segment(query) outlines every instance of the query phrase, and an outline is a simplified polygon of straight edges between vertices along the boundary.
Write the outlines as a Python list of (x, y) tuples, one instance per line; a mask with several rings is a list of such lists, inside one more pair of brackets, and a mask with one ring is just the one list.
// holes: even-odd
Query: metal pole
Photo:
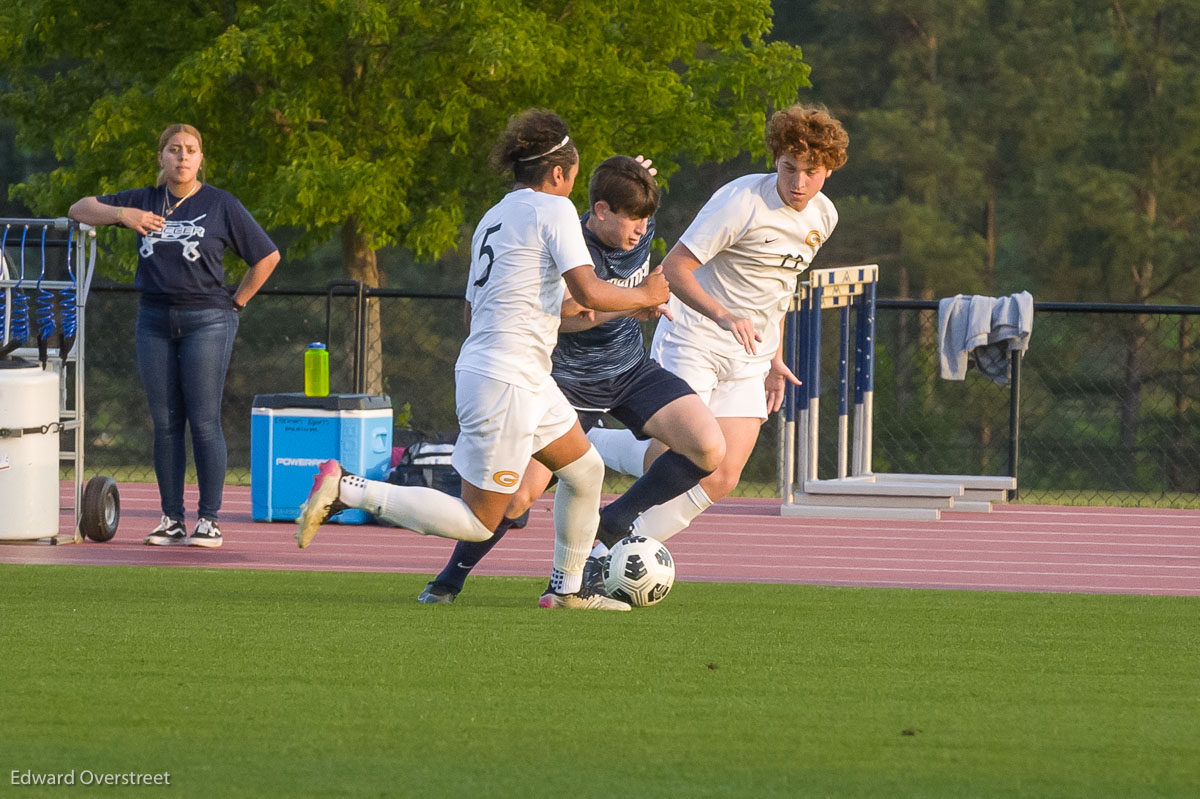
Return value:
[[(780, 422), (779, 449), (780, 496), (785, 504), (793, 503), (794, 477), (796, 395), (795, 386), (785, 380), (785, 391)], [(796, 340), (797, 313), (794, 309), (795, 297), (793, 297), (793, 309), (786, 313), (784, 327), (784, 359), (789, 369), (797, 372), (796, 357), (797, 353)]]
[(358, 282), (357, 292), (358, 291), (356, 311), (356, 349), (355, 358), (356, 378), (355, 389), (358, 394), (366, 394), (366, 327), (367, 323), (366, 302), (366, 288), (364, 283)]
[(837, 473), (838, 479), (844, 479), (848, 475), (849, 417), (848, 386), (848, 371), (850, 328), (850, 306), (846, 305), (839, 310), (839, 360), (838, 383), (838, 428)]
[(805, 492), (808, 478), (809, 448), (809, 421), (810, 350), (811, 346), (810, 319), (812, 312), (810, 305), (810, 289), (803, 285), (799, 294), (797, 321), (799, 371), (795, 372), (803, 383), (799, 388), (795, 439), (797, 443), (794, 463), (796, 490), (801, 493)]
[(864, 369), (866, 365), (865, 352), (865, 294), (854, 298), (853, 305), (856, 317), (854, 334), (855, 344), (854, 383), (854, 412), (853, 425), (854, 429), (851, 474), (857, 477), (864, 472), (863, 459), (864, 421), (863, 417), (865, 381)]
[(326, 323), (325, 342), (328, 349), (332, 350), (332, 299), (339, 287), (355, 288), (355, 308), (352, 380), (352, 389), (358, 393), (365, 393), (365, 374), (363, 362), (364, 358), (363, 354), (365, 333), (365, 285), (360, 281), (345, 279), (327, 281), (326, 289)]
[(1013, 350), (1010, 354), (1010, 407), (1009, 430), (1010, 434), (1009, 455), (1009, 476), (1013, 478), (1016, 487), (1008, 491), (1008, 497), (1010, 501), (1017, 499), (1019, 492), (1018, 474), (1019, 460), (1020, 404), (1020, 387), (1022, 354), (1021, 350)]
[(808, 453), (808, 462), (805, 467), (807, 479), (817, 480), (819, 476), (819, 420), (821, 341), (821, 312), (823, 288), (819, 286), (810, 286), (809, 297), (810, 312), (809, 325), (810, 334), (809, 351), (809, 380)]
[(863, 374), (864, 380), (863, 409), (862, 474), (873, 474), (872, 464), (873, 458), (873, 397), (874, 387), (877, 283), (873, 281), (865, 287), (865, 311), (863, 341), (864, 351), (864, 361)]

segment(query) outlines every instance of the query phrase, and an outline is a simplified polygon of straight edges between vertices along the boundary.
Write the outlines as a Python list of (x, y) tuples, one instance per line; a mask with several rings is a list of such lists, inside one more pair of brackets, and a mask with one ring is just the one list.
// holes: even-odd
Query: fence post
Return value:
[(1012, 501), (1017, 499), (1019, 491), (1018, 469), (1019, 465), (1020, 402), (1020, 388), (1022, 351), (1013, 349), (1010, 353), (1010, 403), (1009, 426), (1010, 435), (1009, 448), (1009, 476), (1013, 478), (1015, 487), (1008, 491), (1008, 500)]
[(355, 393), (362, 394), (366, 392), (366, 366), (365, 362), (366, 338), (365, 286), (361, 281), (345, 279), (329, 280), (326, 286), (326, 344), (330, 346), (332, 331), (331, 313), (332, 299), (338, 287), (350, 287), (356, 290), (354, 333), (353, 368), (353, 388)]

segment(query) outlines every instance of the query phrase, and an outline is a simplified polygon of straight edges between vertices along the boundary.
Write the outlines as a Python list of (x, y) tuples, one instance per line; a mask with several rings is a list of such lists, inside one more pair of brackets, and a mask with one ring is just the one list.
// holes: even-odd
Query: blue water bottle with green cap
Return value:
[(323, 397), (329, 395), (329, 356), (325, 344), (321, 342), (313, 342), (307, 348), (304, 359), (304, 372), (305, 394), (310, 397)]

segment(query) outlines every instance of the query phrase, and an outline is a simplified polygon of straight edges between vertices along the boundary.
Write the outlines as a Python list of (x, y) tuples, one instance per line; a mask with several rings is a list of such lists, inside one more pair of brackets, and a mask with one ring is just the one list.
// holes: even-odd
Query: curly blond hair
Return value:
[(840, 123), (822, 106), (805, 106), (797, 104), (773, 113), (766, 128), (766, 143), (774, 161), (786, 154), (793, 154), (798, 160), (807, 159), (811, 165), (824, 167), (832, 171), (844, 165), (847, 159), (848, 135)]

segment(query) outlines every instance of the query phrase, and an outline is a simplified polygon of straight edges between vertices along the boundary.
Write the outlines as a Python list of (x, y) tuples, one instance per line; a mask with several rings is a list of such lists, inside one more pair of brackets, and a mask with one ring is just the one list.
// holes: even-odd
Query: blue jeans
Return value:
[(184, 486), (186, 467), (184, 429), (190, 427), (199, 491), (198, 517), (218, 520), (227, 465), (227, 451), (221, 420), (223, 390), (239, 319), (234, 311), (226, 309), (173, 309), (142, 304), (139, 308), (135, 339), (138, 367), (146, 394), (154, 430), (153, 457), (163, 514), (173, 519), (184, 521)]

